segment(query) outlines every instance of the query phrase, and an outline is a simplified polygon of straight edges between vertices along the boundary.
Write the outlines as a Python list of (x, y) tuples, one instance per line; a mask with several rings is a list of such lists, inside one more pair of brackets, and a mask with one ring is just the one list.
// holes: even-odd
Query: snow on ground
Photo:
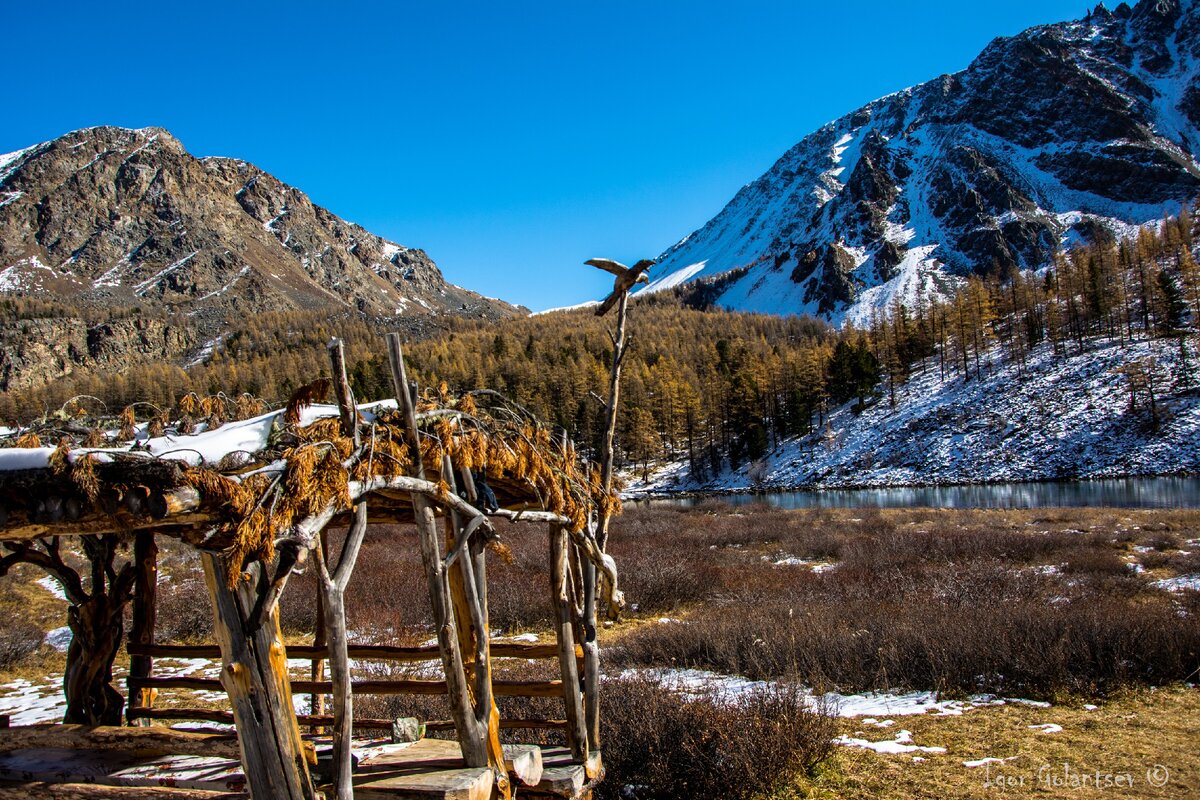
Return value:
[(61, 652), (67, 652), (73, 636), (69, 626), (61, 626), (50, 631), (46, 634), (45, 641), (48, 645)]
[(684, 267), (651, 282), (636, 294), (647, 295), (675, 288), (699, 273), (705, 268), (707, 261), (701, 262)]
[(1151, 585), (1157, 588), (1172, 592), (1195, 591), (1200, 592), (1200, 575), (1188, 575), (1154, 581)]
[[(1066, 356), (1055, 357), (1049, 344), (1036, 347), (1018, 377), (1018, 367), (993, 350), (979, 377), (941, 379), (937, 360), (927, 360), (906, 384), (897, 388), (895, 409), (884, 394), (857, 415), (848, 403), (832, 412), (827, 428), (809, 436), (787, 440), (767, 456), (768, 478), (763, 488), (881, 486), (1186, 474), (1200, 473), (1200, 390), (1184, 391), (1175, 385), (1180, 371), (1177, 343), (1168, 339), (1125, 344), (1092, 341), (1081, 355), (1069, 344)], [(631, 475), (628, 493), (743, 489), (751, 486), (747, 465), (705, 480), (692, 480), (685, 463), (671, 463), (653, 474), (648, 482)], [(1154, 358), (1159, 387), (1157, 404), (1161, 419), (1159, 431), (1152, 431), (1144, 396), (1131, 413), (1128, 381), (1113, 370), (1132, 361)], [(1193, 353), (1193, 374), (1200, 364)]]
[(894, 740), (872, 741), (860, 738), (853, 738), (843, 734), (833, 740), (833, 744), (872, 750), (877, 753), (884, 754), (904, 754), (916, 752), (939, 753), (945, 753), (947, 748), (938, 746), (920, 746), (913, 743), (911, 731), (900, 730)]
[[(820, 709), (842, 718), (863, 718), (862, 723), (889, 728), (894, 722), (888, 718), (880, 722), (879, 718), (922, 715), (943, 716), (960, 716), (973, 709), (1014, 704), (1043, 708), (1051, 706), (1047, 702), (1016, 698), (1003, 698), (988, 694), (975, 695), (963, 700), (942, 700), (936, 692), (926, 691), (896, 692), (872, 692), (853, 694), (830, 692), (816, 694), (801, 686), (811, 708)], [(725, 675), (705, 670), (673, 668), (631, 668), (620, 672), (617, 679), (649, 678), (674, 691), (691, 698), (711, 697), (723, 702), (736, 702), (740, 696), (770, 690), (780, 685), (769, 681), (757, 681), (734, 675)]]
[(53, 576), (48, 575), (39, 579), (36, 583), (58, 599), (65, 601), (67, 598), (60, 582)]

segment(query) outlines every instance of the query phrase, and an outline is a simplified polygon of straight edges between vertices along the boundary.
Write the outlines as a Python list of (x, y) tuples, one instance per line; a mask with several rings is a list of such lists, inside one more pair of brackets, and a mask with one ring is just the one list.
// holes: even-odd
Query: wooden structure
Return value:
[[(444, 392), (420, 392), (407, 380), (398, 337), (387, 339), (396, 401), (359, 406), (351, 395), (339, 341), (329, 345), (333, 379), (303, 387), (284, 410), (264, 413), (247, 399), (186, 397), (174, 414), (159, 412), (141, 426), (131, 409), (104, 447), (83, 447), (98, 431), (64, 419), (47, 447), (29, 437), (0, 452), (0, 575), (16, 562), (41, 565), (63, 584), (71, 604), (72, 645), (64, 685), (70, 705), (66, 725), (12, 727), (0, 745), (0, 799), (35, 790), (54, 797), (249, 797), (306, 800), (317, 796), (493, 798), (534, 795), (582, 796), (601, 777), (597, 613), (617, 614), (622, 604), (615, 567), (596, 535), (619, 504), (610, 488), (611, 469), (583, 464), (566, 438), (554, 435), (522, 409), (488, 390), (452, 398)], [(418, 647), (349, 644), (343, 602), (368, 520), (414, 523), (433, 612), (436, 643)], [(487, 555), (496, 517), (545, 527), (556, 623), (554, 644), (494, 643), (489, 633)], [(200, 647), (156, 644), (157, 544), (160, 536), (175, 537), (199, 551), (212, 603), (217, 643)], [(452, 718), (425, 721), (425, 730), (454, 736), (448, 741), (421, 740), (356, 754), (353, 730), (391, 729), (393, 721), (354, 718), (355, 694), (444, 694)], [(277, 607), (292, 571), (308, 563), (319, 571), (321, 622), (314, 645), (287, 647), (281, 638)], [(349, 658), (405, 662), (438, 660), (441, 679), (353, 680)], [(215, 786), (171, 773), (169, 790), (143, 781), (142, 760), (168, 756), (204, 759)], [(562, 698), (562, 716), (554, 719), (501, 719), (495, 697), (504, 695)], [(496, 658), (547, 659), (558, 663), (557, 680), (495, 681), (491, 671)], [(168, 689), (224, 690), (231, 710), (156, 707), (156, 693)], [(155, 658), (220, 658), (220, 679), (155, 675)], [(547, 751), (501, 743), (502, 729), (560, 729), (566, 747)], [(112, 683), (112, 666), (127, 604), (132, 606), (126, 704)], [(82, 754), (105, 751), (72, 781), (61, 779), (68, 770), (38, 770), (55, 753)], [(183, 734), (146, 724), (183, 719), (235, 724), (237, 734)], [(58, 545), (67, 536), (82, 542), (92, 574), (84, 582)], [(332, 713), (296, 714), (293, 693), (332, 697)], [(330, 553), (322, 534), (330, 526), (349, 529), (339, 553)], [(288, 658), (313, 661), (312, 680), (292, 680)], [(329, 738), (302, 735), (301, 725), (329, 728)], [(129, 562), (117, 567), (116, 553), (132, 542)], [(314, 403), (333, 388), (336, 407)]]

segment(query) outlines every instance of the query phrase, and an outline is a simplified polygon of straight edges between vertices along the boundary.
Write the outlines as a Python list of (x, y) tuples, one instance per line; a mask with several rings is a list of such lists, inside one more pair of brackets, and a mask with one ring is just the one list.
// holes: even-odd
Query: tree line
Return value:
[[(1193, 212), (1187, 210), (1125, 240), (1103, 239), (1065, 251), (1041, 273), (992, 270), (966, 278), (946, 296), (897, 299), (862, 326), (837, 329), (817, 319), (730, 312), (712, 308), (688, 288), (638, 299), (630, 309), (633, 340), (626, 360), (618, 437), (619, 457), (626, 466), (644, 466), (663, 459), (686, 460), (697, 477), (759, 459), (786, 438), (819, 433), (831, 408), (849, 402), (858, 410), (870, 402), (895, 402), (895, 392), (919, 369), (936, 369), (942, 380), (970, 380), (1006, 359), (1022, 374), (1033, 349), (1043, 345), (1057, 358), (1080, 352), (1099, 342), (1131, 343), (1151, 336), (1177, 339), (1187, 386), (1197, 347), (1195, 322), (1200, 319), (1200, 275), (1194, 255), (1198, 232)], [(206, 363), (187, 369), (165, 364), (142, 365), (115, 374), (93, 373), (72, 376), (36, 391), (0, 395), (0, 418), (10, 419), (55, 409), (75, 394), (91, 394), (116, 409), (138, 400), (169, 406), (184, 394), (249, 393), (281, 404), (299, 387), (328, 371), (324, 345), (332, 335), (345, 339), (353, 389), (364, 400), (391, 396), (390, 378), (379, 337), (388, 324), (354, 315), (298, 311), (255, 315), (229, 333)], [(583, 448), (598, 447), (604, 412), (603, 395), (612, 349), (608, 321), (584, 309), (488, 323), (446, 318), (436, 328), (410, 334), (406, 350), (412, 372), (423, 384), (463, 390), (485, 387), (501, 391), (569, 434)]]

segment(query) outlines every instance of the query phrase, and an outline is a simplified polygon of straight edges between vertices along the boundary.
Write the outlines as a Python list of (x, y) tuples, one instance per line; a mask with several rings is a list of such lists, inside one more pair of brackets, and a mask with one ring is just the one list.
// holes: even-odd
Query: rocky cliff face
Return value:
[[(303, 309), (354, 310), (375, 317), (408, 319), (446, 314), (494, 320), (520, 310), (448, 283), (425, 252), (393, 244), (315, 205), (305, 194), (246, 162), (223, 158), (194, 158), (170, 133), (160, 129), (91, 128), (0, 158), (0, 294), (49, 297), (88, 308), (139, 308), (152, 317), (184, 319), (184, 324), (153, 323), (162, 327), (151, 343), (102, 326), (88, 330), (81, 320), (33, 321), (27, 341), (10, 329), (5, 353), (0, 359), (0, 389), (35, 384), (70, 371), (70, 366), (116, 366), (150, 358), (181, 360), (223, 331), (227, 319), (265, 311)], [(42, 336), (39, 330), (62, 327), (58, 334)]]
[(807, 136), (760, 178), (742, 189), (717, 217), (664, 253), (646, 292), (748, 266), (746, 274), (725, 289), (717, 303), (730, 308), (781, 313), (816, 313), (831, 319), (863, 319), (898, 298), (912, 305), (924, 293), (940, 292), (970, 272), (1044, 267), (1061, 246), (1159, 219), (1200, 195), (1200, 6), (1196, 0), (1142, 0), (1134, 7), (1098, 8), (1081, 21), (1038, 27), (1012, 38), (996, 40), (966, 69), (879, 100)]

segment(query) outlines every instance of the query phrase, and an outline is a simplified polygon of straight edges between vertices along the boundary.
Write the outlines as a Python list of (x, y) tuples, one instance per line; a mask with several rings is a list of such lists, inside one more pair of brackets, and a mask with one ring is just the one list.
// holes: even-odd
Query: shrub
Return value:
[(10, 669), (20, 664), (37, 651), (45, 639), (45, 635), (41, 628), (35, 624), (24, 620), (11, 620), (5, 625), (0, 628), (0, 670)]
[(676, 798), (719, 797), (740, 800), (768, 793), (786, 786), (797, 773), (809, 771), (829, 754), (834, 731), (831, 717), (806, 705), (804, 696), (794, 690), (767, 690), (740, 696), (736, 702), (724, 702), (712, 697), (685, 698), (646, 678), (632, 678), (605, 682), (601, 735), (607, 779), (596, 789), (597, 800), (672, 800)]

